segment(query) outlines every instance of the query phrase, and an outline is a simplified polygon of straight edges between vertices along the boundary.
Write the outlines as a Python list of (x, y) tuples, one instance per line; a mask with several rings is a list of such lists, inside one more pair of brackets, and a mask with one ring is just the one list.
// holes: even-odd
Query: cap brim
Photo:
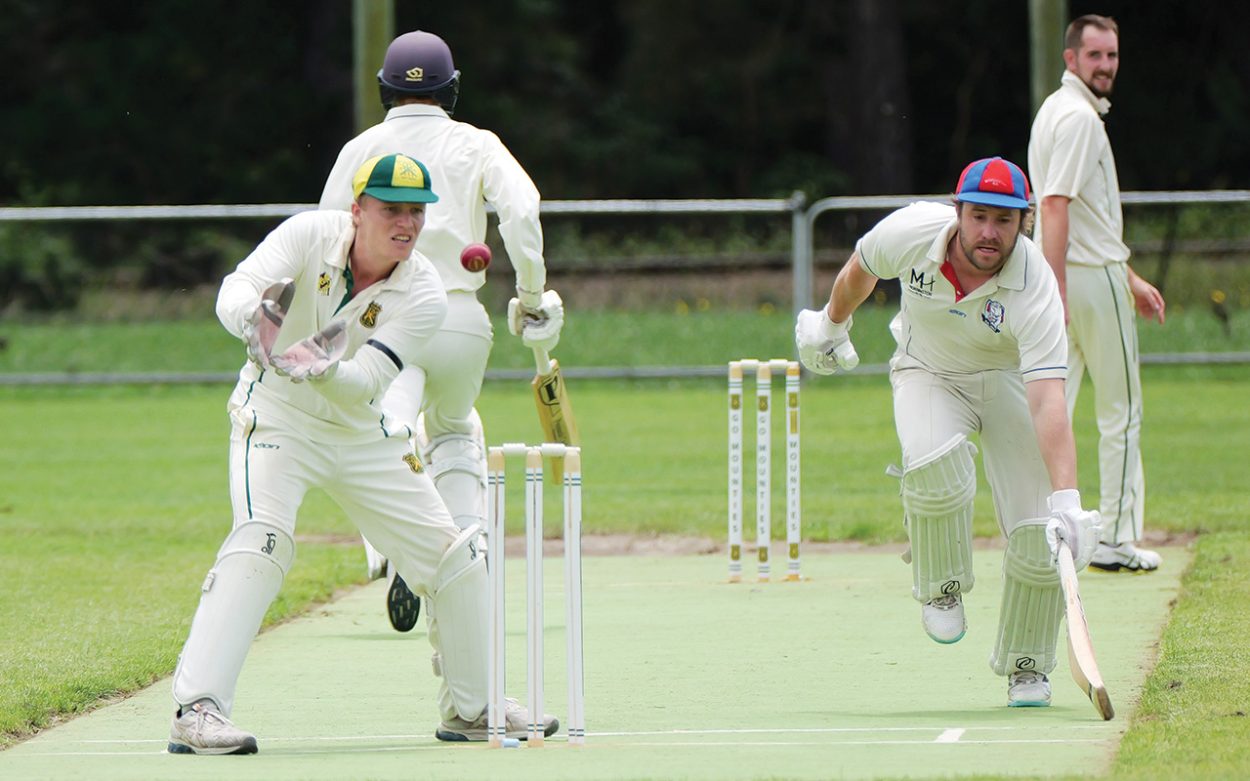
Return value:
[(954, 199), (959, 202), (971, 203), (1013, 209), (1026, 209), (1030, 206), (1027, 200), (1004, 194), (977, 192), (972, 192), (959, 195)]
[(362, 193), (389, 203), (435, 203), (440, 199), (430, 190), (407, 187), (381, 187), (375, 186), (365, 188)]

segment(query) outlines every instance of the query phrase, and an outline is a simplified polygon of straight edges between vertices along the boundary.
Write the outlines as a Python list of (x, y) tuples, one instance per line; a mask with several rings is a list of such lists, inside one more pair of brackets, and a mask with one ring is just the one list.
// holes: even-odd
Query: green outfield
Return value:
[[(1002, 706), (1004, 686), (987, 671), (988, 630), (995, 611), (997, 551), (980, 554), (974, 633), (950, 650), (925, 641), (895, 553), (851, 551), (807, 558), (813, 580), (794, 589), (721, 586), (723, 555), (668, 559), (596, 558), (587, 572), (588, 725), (597, 747), (576, 759), (560, 745), (543, 759), (508, 751), (497, 757), (432, 744), (432, 683), (423, 641), (410, 650), (385, 626), (374, 585), (363, 590), (363, 556), (349, 525), (322, 494), (311, 495), (301, 513), (297, 562), (268, 620), (316, 632), (325, 602), (337, 595), (368, 602), (348, 633), (361, 648), (395, 651), (361, 669), (394, 671), (413, 684), (406, 690), (375, 679), (346, 672), (357, 646), (334, 652), (319, 641), (295, 642), (300, 654), (325, 655), (343, 681), (311, 695), (298, 687), (325, 679), (291, 656), (275, 660), (292, 700), (269, 708), (249, 698), (246, 725), (262, 733), (262, 756), (228, 763), (272, 778), (317, 777), (321, 767), (351, 767), (350, 777), (513, 775), (607, 777), (899, 777), (911, 775), (1047, 776), (1107, 771), (1113, 777), (1240, 778), (1248, 774), (1250, 667), (1243, 638), (1250, 636), (1250, 537), (1241, 453), (1250, 430), (1250, 368), (1146, 368), (1145, 458), (1150, 489), (1147, 528), (1173, 535), (1161, 577), (1086, 578), (1096, 641), (1104, 654), (1127, 654), (1105, 669), (1122, 715), (1108, 725), (1098, 723), (1061, 668), (1055, 676), (1056, 706), (1029, 716), (1055, 743), (1019, 743), (1019, 765), (1001, 765), (975, 743), (1022, 722)], [(116, 765), (124, 777), (221, 772), (211, 758), (177, 765), (36, 755), (136, 752), (136, 762), (171, 762), (179, 758), (155, 756), (166, 733), (167, 684), (61, 727), (30, 735), (167, 677), (188, 629), (200, 582), (227, 528), (225, 385), (169, 387), (0, 388), (0, 672), (0, 777), (93, 778)], [(586, 534), (696, 538), (709, 550), (723, 543), (725, 492), (725, 390), (723, 380), (583, 381), (570, 383), (586, 449)], [(898, 456), (884, 376), (813, 379), (803, 389), (804, 539), (877, 544), (903, 540), (896, 485), (883, 468)], [(481, 404), (491, 442), (533, 439), (539, 434), (526, 382), (488, 382)], [(1090, 393), (1077, 410), (1081, 463), (1094, 464)], [(988, 539), (997, 533), (984, 484), (977, 500), (976, 532)], [(942, 734), (975, 762), (942, 766)], [(1143, 623), (1119, 615), (1139, 594), (1152, 612)], [(552, 672), (549, 711), (564, 713), (558, 675)], [(858, 733), (882, 725), (919, 730), (918, 734)], [(156, 741), (148, 744), (72, 744), (75, 740)], [(1082, 470), (1083, 494), (1096, 496), (1094, 475)], [(783, 496), (777, 490), (773, 518), (782, 518)], [(547, 615), (558, 633), (560, 613), (554, 604)]]

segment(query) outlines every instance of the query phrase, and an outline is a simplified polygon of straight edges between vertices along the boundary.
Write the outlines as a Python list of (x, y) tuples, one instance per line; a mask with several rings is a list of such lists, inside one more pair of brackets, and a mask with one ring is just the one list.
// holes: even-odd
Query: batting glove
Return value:
[(849, 371), (858, 365), (859, 359), (848, 335), (854, 319), (849, 317), (842, 323), (835, 323), (830, 320), (825, 309), (817, 310), (804, 310), (798, 314), (795, 331), (795, 339), (801, 363), (812, 372), (823, 375), (833, 374), (838, 368)]
[(533, 349), (541, 349), (549, 352), (558, 344), (564, 320), (564, 309), (561, 297), (555, 290), (546, 290), (541, 295), (536, 305), (530, 306), (520, 297), (515, 297), (509, 302), (508, 315), (509, 330), (512, 334), (520, 336), (524, 345)]
[(1045, 531), (1047, 541), (1054, 561), (1058, 561), (1058, 551), (1061, 544), (1067, 545), (1072, 554), (1076, 571), (1083, 569), (1092, 558), (1100, 539), (1101, 527), (1101, 514), (1096, 511), (1082, 510), (1079, 492), (1074, 489), (1065, 489), (1053, 493), (1048, 499), (1048, 506), (1051, 512)]
[(299, 383), (305, 380), (327, 380), (334, 376), (339, 362), (347, 350), (346, 324), (342, 321), (333, 321), (322, 330), (291, 346), (281, 354), (271, 358), (272, 365), (278, 374), (288, 377), (292, 382)]

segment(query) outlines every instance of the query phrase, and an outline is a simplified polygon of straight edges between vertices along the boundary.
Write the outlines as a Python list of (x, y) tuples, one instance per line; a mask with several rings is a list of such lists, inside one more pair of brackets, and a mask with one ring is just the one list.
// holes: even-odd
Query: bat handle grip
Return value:
[(551, 360), (548, 351), (538, 347), (534, 347), (533, 350), (537, 372), (541, 375), (548, 375), (551, 371)]

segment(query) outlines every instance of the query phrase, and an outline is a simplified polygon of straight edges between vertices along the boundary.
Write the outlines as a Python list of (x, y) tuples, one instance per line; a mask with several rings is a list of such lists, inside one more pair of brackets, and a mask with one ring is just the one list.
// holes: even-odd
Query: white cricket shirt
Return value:
[[(1028, 149), (1029, 175), (1039, 204), (1046, 196), (1057, 195), (1069, 198), (1069, 232), (1066, 262), (1099, 267), (1127, 261), (1131, 252), (1123, 240), (1123, 222), (1119, 184), (1113, 153), (1101, 115), (1108, 112), (1111, 104), (1104, 98), (1097, 98), (1074, 72), (1064, 71), (1059, 89), (1046, 98), (1033, 122)], [(1036, 233), (1040, 245), (1046, 227), (1039, 208)]]
[(447, 290), (477, 291), (485, 282), (485, 272), (469, 272), (460, 264), (460, 254), (467, 244), (484, 241), (487, 228), (486, 202), (495, 208), (499, 221), (499, 230), (521, 289), (542, 292), (546, 282), (539, 192), (523, 168), (494, 133), (450, 118), (440, 106), (409, 104), (390, 109), (383, 122), (364, 131), (344, 146), (328, 177), (319, 204), (321, 209), (348, 210), (353, 200), (352, 179), (362, 163), (375, 156), (401, 152), (423, 163), (430, 172), (432, 189), (440, 201), (427, 205), (425, 225), (417, 240), (417, 249), (433, 262)]
[(954, 206), (931, 202), (917, 202), (891, 213), (860, 239), (856, 248), (863, 269), (882, 279), (899, 278), (901, 289), (900, 313), (892, 327), (899, 343), (892, 365), (896, 368), (923, 368), (933, 372), (959, 374), (991, 370), (1020, 370), (1025, 381), (1067, 377), (1067, 345), (1062, 307), (1055, 278), (1039, 248), (1022, 235), (1000, 273), (963, 297), (956, 292), (953, 269), (945, 261), (949, 241), (959, 232)]
[[(281, 223), (223, 282), (216, 304), (218, 318), (229, 332), (241, 338), (243, 323), (258, 307), (263, 290), (287, 276), (295, 281), (295, 294), (274, 347), (274, 355), (339, 319), (347, 324), (348, 346), (337, 375), (320, 383), (295, 383), (271, 371), (264, 371), (249, 361), (244, 365), (228, 406), (233, 415), (247, 407), (270, 423), (277, 422), (316, 442), (331, 444), (360, 444), (391, 436), (409, 437), (412, 432), (384, 415), (379, 403), (386, 389), (403, 366), (415, 360), (419, 348), (441, 327), (447, 310), (447, 296), (433, 264), (416, 250), (387, 277), (347, 299), (351, 281), (347, 257), (355, 235), (350, 214), (340, 211), (311, 211), (298, 214)], [(334, 383), (341, 389), (351, 375), (365, 388), (365, 399), (351, 403), (340, 402)]]

